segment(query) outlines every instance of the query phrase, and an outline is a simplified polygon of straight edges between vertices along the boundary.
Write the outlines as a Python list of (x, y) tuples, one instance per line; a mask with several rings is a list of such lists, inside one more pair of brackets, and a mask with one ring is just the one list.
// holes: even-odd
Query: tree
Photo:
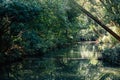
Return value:
[(101, 22), (100, 20), (95, 17), (89, 12), (77, 3), (73, 0), (69, 0), (72, 1), (70, 2), (74, 4), (73, 5), (79, 8), (79, 10), (86, 14), (86, 15), (92, 19), (102, 27), (113, 36), (118, 40), (120, 41), (120, 36), (119, 36), (114, 32), (110, 29), (108, 28), (110, 27), (108, 27)]

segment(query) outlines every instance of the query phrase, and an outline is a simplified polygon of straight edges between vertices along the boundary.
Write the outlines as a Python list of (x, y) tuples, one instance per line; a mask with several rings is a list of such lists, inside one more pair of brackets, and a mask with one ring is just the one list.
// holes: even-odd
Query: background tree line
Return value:
[[(107, 32), (101, 28), (100, 27), (97, 23), (93, 21), (89, 18), (83, 14), (82, 10), (79, 10), (79, 8), (75, 6), (71, 3), (71, 0), (20, 0), (0, 0), (0, 56), (2, 60), (0, 62), (3, 62), (8, 60), (10, 61), (21, 57), (26, 55), (27, 56), (38, 55), (42, 55), (47, 52), (51, 50), (58, 49), (65, 46), (66, 43), (72, 43), (78, 41), (89, 41), (96, 40), (99, 42), (105, 42), (118, 43), (118, 41), (112, 36)], [(120, 2), (119, 0), (112, 1), (114, 0), (85, 0), (81, 1), (79, 0), (76, 2), (82, 6), (82, 7), (86, 9), (93, 15), (99, 19), (107, 25), (111, 26), (111, 29), (118, 35), (120, 35), (120, 23), (119, 18), (120, 18), (119, 14)]]

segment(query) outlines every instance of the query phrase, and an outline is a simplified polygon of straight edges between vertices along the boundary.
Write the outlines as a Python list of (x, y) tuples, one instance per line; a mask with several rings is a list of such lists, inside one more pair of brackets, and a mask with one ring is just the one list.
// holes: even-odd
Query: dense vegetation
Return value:
[[(109, 50), (108, 49), (104, 51), (103, 52), (103, 57), (105, 58), (109, 57), (108, 58), (111, 63), (111, 60), (116, 62), (119, 63), (119, 46), (116, 46), (118, 42), (118, 40), (113, 37), (114, 35), (113, 36), (103, 29), (95, 22), (86, 16), (83, 15), (84, 12), (72, 4), (71, 5), (71, 0), (32, 0), (4, 0), (0, 0), (0, 52), (0, 56), (1, 60), (0, 63), (3, 63), (9, 61), (13, 61), (19, 58), (36, 55), (41, 56), (45, 53), (55, 49), (58, 49), (75, 42), (80, 41), (95, 41), (98, 43), (103, 42), (101, 43), (108, 42), (113, 44), (112, 50), (113, 50), (114, 45), (117, 51), (118, 49), (117, 53), (113, 53), (111, 54)], [(85, 0), (77, 3), (84, 6), (82, 7), (88, 10), (88, 11), (107, 25), (118, 35), (120, 35), (120, 14), (119, 16), (120, 11), (119, 10), (120, 6), (120, 2), (119, 0), (113, 1), (115, 0)], [(114, 56), (116, 54), (115, 58)]]
[[(73, 17), (69, 19), (68, 16), (71, 14), (68, 14), (68, 10), (64, 8), (70, 7), (71, 6), (66, 3), (66, 5), (63, 1), (65, 0), (55, 0), (51, 1), (47, 0), (41, 1), (36, 1), (31, 3), (31, 1), (25, 1), (13, 0), (9, 1), (6, 0), (1, 2), (0, 10), (1, 8), (0, 17), (1, 22), (0, 33), (0, 43), (1, 41), (0, 50), (0, 55), (3, 59), (3, 63), (5, 59), (12, 59), (27, 55), (31, 55), (36, 54), (41, 55), (47, 51), (49, 50), (63, 46), (63, 44), (68, 43), (73, 41), (73, 38), (75, 38), (77, 33), (79, 30), (79, 25), (77, 19), (74, 17)], [(69, 12), (71, 11), (70, 9)]]
[(120, 59), (119, 61), (120, 53), (120, 45), (119, 45), (115, 46), (115, 47), (111, 49), (107, 48), (102, 52), (103, 56), (105, 62), (109, 62), (111, 65), (115, 66), (119, 66), (120, 64)]
[(22, 80), (33, 79), (37, 80), (41, 79), (44, 80), (48, 79), (61, 80), (59, 79), (66, 80), (112, 80), (119, 80), (120, 78), (119, 73), (120, 75), (119, 65), (120, 67), (120, 42), (119, 44), (120, 38), (120, 0), (0, 0), (0, 60), (0, 80), (14, 80), (18, 79)]

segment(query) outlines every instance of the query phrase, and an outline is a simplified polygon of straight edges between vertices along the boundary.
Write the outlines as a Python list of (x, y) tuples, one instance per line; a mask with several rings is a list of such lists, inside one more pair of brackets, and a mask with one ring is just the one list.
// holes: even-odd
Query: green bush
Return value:
[[(3, 27), (0, 27), (0, 43), (1, 41), (0, 49), (0, 53), (2, 53), (6, 55), (5, 59), (13, 60), (17, 58), (19, 58), (24, 55), (30, 55), (39, 54), (41, 55), (50, 49), (55, 48), (57, 48), (57, 46), (61, 46), (62, 47), (65, 43), (69, 43), (73, 41), (76, 37), (75, 35), (77, 34), (78, 30), (79, 27), (77, 17), (76, 19), (73, 15), (70, 21), (68, 17), (69, 15), (67, 12), (68, 10), (64, 8), (67, 7), (72, 7), (66, 3), (65, 4), (63, 0), (43, 0), (39, 1), (35, 0), (32, 2), (32, 0), (29, 1), (25, 0), (9, 0), (11, 1), (5, 0), (0, 3), (0, 25)], [(72, 12), (73, 11), (69, 10), (70, 11)]]
[(80, 31), (78, 41), (93, 41), (97, 40), (98, 36), (94, 31), (88, 28), (89, 29), (83, 29)]
[(120, 45), (115, 46), (114, 48), (110, 49), (111, 48), (106, 48), (102, 53), (103, 60), (106, 61), (111, 64), (115, 64), (120, 66)]
[[(31, 4), (28, 5), (29, 2), (25, 3), (23, 1), (11, 0), (10, 1), (6, 0), (5, 1), (1, 1), (0, 4), (0, 44), (1, 42), (0, 49), (0, 54), (1, 52), (0, 56), (3, 62), (6, 61), (10, 61), (21, 57), (26, 51), (27, 54), (26, 50), (25, 52), (26, 46), (22, 44), (26, 41), (24, 41), (22, 36), (26, 31), (30, 30), (30, 26), (29, 23), (30, 23), (38, 16), (40, 11), (41, 11), (41, 7), (39, 6), (36, 7), (35, 5)], [(26, 35), (25, 37), (27, 37)], [(29, 44), (28, 42), (27, 44)]]

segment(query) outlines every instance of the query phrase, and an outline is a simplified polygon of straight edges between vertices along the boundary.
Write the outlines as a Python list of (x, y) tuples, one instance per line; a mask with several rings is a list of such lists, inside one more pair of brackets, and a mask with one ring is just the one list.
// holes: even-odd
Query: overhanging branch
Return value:
[(80, 11), (81, 11), (93, 20), (97, 23), (108, 32), (119, 41), (120, 41), (120, 36), (118, 35), (113, 31), (109, 28), (107, 27), (109, 26), (107, 26), (103, 23), (96, 17), (94, 16), (89, 12), (81, 6), (76, 2), (74, 0), (70, 0), (73, 5), (74, 6), (78, 7)]

